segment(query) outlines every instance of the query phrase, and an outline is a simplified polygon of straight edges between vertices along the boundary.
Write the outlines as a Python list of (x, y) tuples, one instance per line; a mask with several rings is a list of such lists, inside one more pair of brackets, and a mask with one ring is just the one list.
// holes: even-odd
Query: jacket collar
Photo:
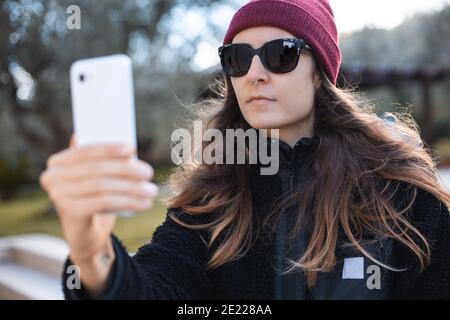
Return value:
[[(292, 148), (288, 143), (280, 139), (278, 140), (279, 156), (279, 169), (288, 168), (292, 164), (297, 165), (307, 159), (313, 152), (319, 143), (320, 139), (317, 135), (310, 137), (303, 137), (298, 140)], [(271, 142), (272, 139), (268, 137), (262, 137), (267, 140), (267, 154), (271, 157), (272, 153), (272, 148), (276, 148), (276, 144)], [(257, 164), (251, 167), (259, 172), (259, 167), (267, 167), (271, 164), (264, 164), (260, 160), (259, 153), (257, 157), (258, 159)], [(263, 151), (264, 155), (266, 151)]]
[(295, 164), (311, 155), (315, 148), (319, 142), (319, 136), (315, 135), (311, 137), (303, 137), (298, 140), (292, 147), (286, 142), (282, 140), (279, 140), (279, 162), (280, 168), (284, 168), (289, 166), (291, 164)]

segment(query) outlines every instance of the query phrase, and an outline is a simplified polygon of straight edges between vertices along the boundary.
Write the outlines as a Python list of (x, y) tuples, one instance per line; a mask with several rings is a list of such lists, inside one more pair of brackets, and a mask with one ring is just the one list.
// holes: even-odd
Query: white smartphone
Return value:
[[(77, 145), (82, 146), (101, 143), (125, 143), (137, 147), (135, 108), (131, 59), (127, 55), (121, 54), (112, 55), (79, 60), (73, 63), (70, 69), (70, 78), (74, 132), (77, 140)], [(124, 217), (134, 216), (134, 212), (118, 212), (117, 214)]]

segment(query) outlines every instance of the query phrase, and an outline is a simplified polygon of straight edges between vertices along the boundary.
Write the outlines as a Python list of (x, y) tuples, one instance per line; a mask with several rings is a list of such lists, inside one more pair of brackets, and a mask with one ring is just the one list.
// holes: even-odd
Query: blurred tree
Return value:
[[(217, 32), (217, 26), (206, 20), (205, 29), (197, 38), (185, 39), (182, 48), (170, 50), (169, 36), (178, 23), (173, 18), (173, 12), (199, 10), (220, 4), (224, 0), (109, 0), (101, 1), (79, 0), (5, 0), (0, 2), (0, 115), (0, 127), (2, 121), (10, 121), (9, 132), (0, 131), (3, 136), (0, 146), (4, 150), (4, 144), (9, 144), (9, 151), (0, 150), (0, 154), (13, 152), (14, 145), (25, 145), (31, 159), (35, 157), (41, 166), (48, 155), (66, 147), (72, 130), (70, 103), (69, 70), (71, 63), (78, 59), (121, 52), (131, 55), (134, 61), (138, 125), (141, 129), (138, 139), (142, 150), (146, 155), (150, 146), (157, 145), (162, 137), (166, 140), (163, 145), (170, 145), (170, 135), (166, 135), (168, 129), (159, 134), (154, 130), (170, 125), (170, 117), (177, 106), (172, 97), (180, 92), (182, 100), (195, 98), (196, 82), (190, 81), (195, 73), (191, 69), (191, 61), (202, 35), (213, 37)], [(65, 11), (72, 4), (79, 6), (81, 13), (81, 29), (68, 30), (66, 20), (71, 15)], [(168, 151), (161, 161), (170, 158)]]
[(396, 28), (390, 30), (373, 28), (365, 28), (360, 31), (348, 34), (342, 35), (340, 44), (343, 52), (343, 64), (361, 64), (377, 66), (416, 67), (424, 66), (447, 67), (450, 65), (450, 41), (446, 41), (450, 38), (450, 5), (446, 5), (441, 11), (430, 13), (419, 13), (408, 19)]
[(25, 183), (30, 182), (31, 178), (30, 170), (29, 166), (28, 159), (22, 156), (19, 160), (13, 163), (9, 162), (3, 159), (0, 159), (0, 200), (5, 201), (13, 199), (17, 194), (21, 186)]
[[(450, 11), (450, 5), (446, 5), (439, 11), (428, 13), (419, 13), (406, 20), (396, 28), (390, 29), (365, 28), (359, 31), (341, 36), (340, 43), (343, 55), (343, 64), (358, 69), (359, 66), (368, 66), (383, 70), (399, 68), (411, 73), (419, 68), (428, 69), (442, 69), (449, 70), (450, 66)], [(412, 112), (422, 129), (426, 118), (424, 106), (424, 96), (423, 82), (406, 82), (394, 87), (381, 87), (368, 92), (370, 98), (377, 101), (383, 111), (393, 111), (400, 105), (412, 106)], [(450, 89), (450, 78), (439, 83), (434, 84), (430, 91), (433, 103), (433, 111), (436, 129), (433, 135), (434, 141), (441, 136), (450, 136), (450, 99), (449, 95)]]

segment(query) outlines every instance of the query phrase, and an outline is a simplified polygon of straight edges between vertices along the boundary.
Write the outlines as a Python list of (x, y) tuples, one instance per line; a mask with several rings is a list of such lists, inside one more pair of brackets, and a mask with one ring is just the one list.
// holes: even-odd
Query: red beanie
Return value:
[(334, 19), (334, 16), (328, 0), (251, 0), (236, 12), (231, 21), (223, 41), (223, 45), (231, 43), (235, 35), (241, 31), (248, 28), (263, 25), (273, 26), (286, 30), (298, 38), (304, 39), (312, 48), (317, 59), (319, 60), (331, 82), (336, 83), (338, 73), (341, 60), (337, 30)]

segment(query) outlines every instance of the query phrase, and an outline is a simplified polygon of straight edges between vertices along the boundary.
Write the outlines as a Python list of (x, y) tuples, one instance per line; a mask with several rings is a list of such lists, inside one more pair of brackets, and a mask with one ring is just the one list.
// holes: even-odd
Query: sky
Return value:
[[(431, 12), (440, 10), (446, 4), (450, 4), (450, 0), (329, 0), (335, 16), (337, 27), (340, 34), (353, 32), (362, 29), (366, 26), (384, 28), (390, 29), (400, 25), (404, 20), (418, 12)], [(201, 42), (198, 45), (198, 52), (195, 57), (193, 63), (193, 68), (199, 71), (218, 64), (217, 48), (221, 43)], [(213, 22), (219, 26), (228, 26), (235, 11), (227, 5), (218, 6), (214, 11), (210, 12)], [(204, 30), (200, 17), (197, 14), (189, 15), (183, 14), (188, 19), (179, 25), (183, 30), (198, 31)], [(233, 0), (237, 8), (241, 5), (245, 4), (248, 0)]]
[(418, 12), (428, 12), (438, 10), (443, 7), (446, 3), (450, 3), (450, 0), (360, 0), (330, 0), (331, 5), (335, 14), (336, 23), (339, 33), (346, 33), (362, 29), (365, 25), (386, 28), (393, 28), (401, 24), (407, 18)]

